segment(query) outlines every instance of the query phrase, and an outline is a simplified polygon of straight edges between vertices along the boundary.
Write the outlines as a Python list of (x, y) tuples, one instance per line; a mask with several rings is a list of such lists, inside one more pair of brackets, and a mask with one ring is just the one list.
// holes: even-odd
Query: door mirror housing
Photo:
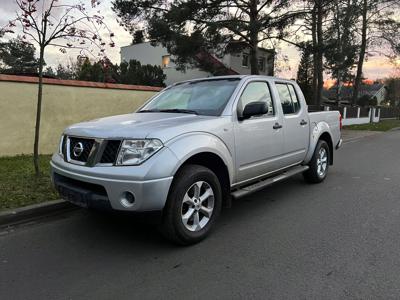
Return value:
[(251, 118), (253, 116), (258, 116), (263, 115), (268, 113), (268, 108), (267, 103), (263, 102), (251, 102), (246, 105), (241, 116), (239, 116), (239, 120), (243, 120)]

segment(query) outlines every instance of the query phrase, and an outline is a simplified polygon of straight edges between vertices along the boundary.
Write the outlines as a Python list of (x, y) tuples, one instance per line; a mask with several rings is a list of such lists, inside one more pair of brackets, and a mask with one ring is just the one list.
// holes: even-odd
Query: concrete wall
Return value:
[[(160, 89), (152, 87), (122, 85), (46, 79), (44, 87), (40, 143), (40, 152), (46, 154), (54, 152), (57, 147), (60, 135), (65, 127), (76, 122), (107, 116), (132, 112)], [(4, 75), (0, 75), (0, 156), (32, 153), (33, 145), (37, 98), (37, 78)]]

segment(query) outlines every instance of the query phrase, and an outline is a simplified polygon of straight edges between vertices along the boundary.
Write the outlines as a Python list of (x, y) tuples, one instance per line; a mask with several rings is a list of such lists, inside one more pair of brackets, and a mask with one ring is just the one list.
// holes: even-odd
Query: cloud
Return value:
[[(111, 10), (112, 0), (102, 0), (100, 6), (95, 9), (101, 13), (105, 18), (105, 22), (110, 29), (115, 35), (114, 40), (115, 44), (114, 48), (106, 47), (106, 55), (115, 63), (120, 63), (120, 47), (129, 45), (132, 39), (131, 35), (118, 24), (116, 14)], [(286, 63), (281, 62), (283, 71), (276, 75), (287, 78), (296, 78), (300, 55), (295, 47), (280, 43), (281, 45), (279, 50), (280, 54), (287, 56), (288, 60)], [(389, 76), (393, 71), (393, 67), (389, 64), (388, 60), (383, 57), (374, 57), (365, 63), (364, 73), (365, 77), (374, 79)], [(79, 51), (69, 49), (66, 54), (62, 54), (57, 47), (47, 47), (45, 59), (48, 66), (55, 66), (59, 64), (67, 64), (71, 59), (73, 60), (79, 55)], [(0, 27), (6, 24), (15, 17), (17, 7), (14, 0), (1, 0)], [(90, 0), (86, 0), (89, 8), (90, 4)], [(69, 3), (73, 3), (75, 0), (68, 0)], [(12, 36), (8, 35), (4, 38), (11, 38)]]
[[(111, 0), (104, 0), (100, 5), (93, 10), (93, 14), (98, 11), (104, 16), (104, 22), (115, 35), (113, 39), (115, 43), (115, 47), (106, 47), (106, 54), (113, 62), (118, 63), (120, 60), (120, 47), (128, 45), (132, 39), (129, 33), (126, 31), (118, 24), (115, 13), (111, 10)], [(47, 66), (55, 66), (59, 64), (67, 64), (71, 59), (75, 59), (80, 54), (80, 50), (67, 49), (67, 53), (63, 54), (59, 51), (59, 47), (49, 46), (46, 48), (45, 59)], [(13, 0), (0, 0), (1, 2), (0, 26), (6, 25), (10, 20), (14, 19), (16, 15), (17, 7)], [(22, 32), (17, 29), (14, 35), (7, 34), (4, 39), (14, 38)], [(104, 33), (104, 39), (108, 40), (108, 33)], [(90, 1), (87, 0), (89, 8), (90, 5)], [(73, 3), (74, 1), (70, 1), (68, 2)]]
[(1, 4), (0, 22), (0, 26), (2, 26), (6, 25), (9, 21), (10, 20), (15, 17), (15, 13), (17, 10), (17, 6), (15, 2), (16, 1), (8, 0), (3, 0)]

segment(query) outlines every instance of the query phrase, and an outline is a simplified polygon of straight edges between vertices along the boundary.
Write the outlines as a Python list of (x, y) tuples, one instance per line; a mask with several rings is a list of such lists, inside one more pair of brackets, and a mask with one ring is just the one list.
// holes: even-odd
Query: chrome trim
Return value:
[[(121, 148), (124, 139), (120, 138), (115, 138), (105, 139), (99, 138), (70, 135), (63, 135), (64, 139), (66, 139), (65, 146), (63, 153), (67, 154), (62, 156), (65, 162), (71, 163), (77, 165), (92, 167), (96, 166), (105, 167), (116, 166), (116, 161), (113, 163), (100, 163), (103, 154), (106, 148), (108, 141), (112, 141), (116, 140), (120, 141), (120, 145), (117, 152), (117, 158)], [(72, 159), (70, 153), (70, 138), (74, 138), (90, 140), (94, 141), (92, 148), (89, 154), (87, 162), (83, 162)]]
[(94, 139), (94, 143), (93, 145), (86, 164), (88, 166), (95, 166), (100, 161), (104, 151), (107, 144), (104, 139)]
[(66, 136), (64, 134), (62, 135), (61, 136), (59, 146), (58, 152), (59, 152), (58, 154), (62, 157), (64, 157), (63, 146), (64, 140)]
[[(85, 166), (94, 166), (96, 162), (95, 160), (99, 151), (97, 151), (97, 148), (103, 143), (103, 139), (98, 139), (87, 137), (66, 136), (67, 140), (66, 141), (66, 156), (65, 160), (66, 162), (78, 165)], [(91, 150), (89, 154), (87, 162), (83, 162), (72, 159), (70, 153), (70, 137), (75, 138), (80, 138), (90, 140), (94, 140), (94, 142)]]

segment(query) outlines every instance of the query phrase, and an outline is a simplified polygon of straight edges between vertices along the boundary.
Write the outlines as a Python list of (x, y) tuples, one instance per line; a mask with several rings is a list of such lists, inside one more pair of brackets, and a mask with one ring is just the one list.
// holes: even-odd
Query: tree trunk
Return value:
[(317, 106), (321, 105), (322, 92), (323, 88), (323, 54), (324, 50), (323, 47), (323, 10), (322, 1), (318, 1), (317, 8), (317, 21), (316, 25), (317, 33), (317, 41), (318, 45), (317, 50), (318, 48), (317, 54), (318, 52), (317, 61), (317, 74), (318, 78), (317, 93)]
[(257, 54), (257, 42), (255, 45), (253, 44), (250, 49), (250, 60), (251, 74), (254, 75), (259, 75), (258, 61)]
[(257, 16), (258, 12), (257, 11), (257, 5), (258, 1), (256, 0), (252, 0), (250, 3), (250, 16), (249, 14), (250, 20), (249, 19), (250, 25), (249, 35), (250, 43), (250, 60), (251, 74), (254, 75), (259, 75), (258, 60), (257, 53), (258, 55), (258, 34), (257, 21), (258, 23)]
[(318, 79), (317, 75), (318, 73), (317, 64), (318, 66), (317, 51), (318, 47), (316, 30), (317, 26), (316, 27), (317, 22), (316, 13), (316, 5), (314, 5), (314, 7), (312, 11), (312, 39), (313, 59), (313, 77), (312, 81), (313, 101), (313, 105), (317, 105), (318, 100), (317, 102)]
[(365, 58), (367, 43), (367, 30), (368, 22), (367, 18), (368, 6), (368, 0), (364, 0), (363, 2), (362, 21), (362, 31), (361, 44), (359, 58), (357, 65), (357, 72), (354, 84), (354, 88), (352, 100), (353, 104), (356, 104), (358, 97), (362, 80), (363, 66)]
[(40, 174), (39, 163), (39, 137), (40, 133), (41, 111), (42, 102), (43, 86), (43, 75), (44, 53), (44, 46), (40, 47), (39, 70), (38, 95), (37, 102), (36, 121), (35, 130), (34, 145), (34, 149), (33, 153), (34, 153), (33, 159), (36, 177)]

